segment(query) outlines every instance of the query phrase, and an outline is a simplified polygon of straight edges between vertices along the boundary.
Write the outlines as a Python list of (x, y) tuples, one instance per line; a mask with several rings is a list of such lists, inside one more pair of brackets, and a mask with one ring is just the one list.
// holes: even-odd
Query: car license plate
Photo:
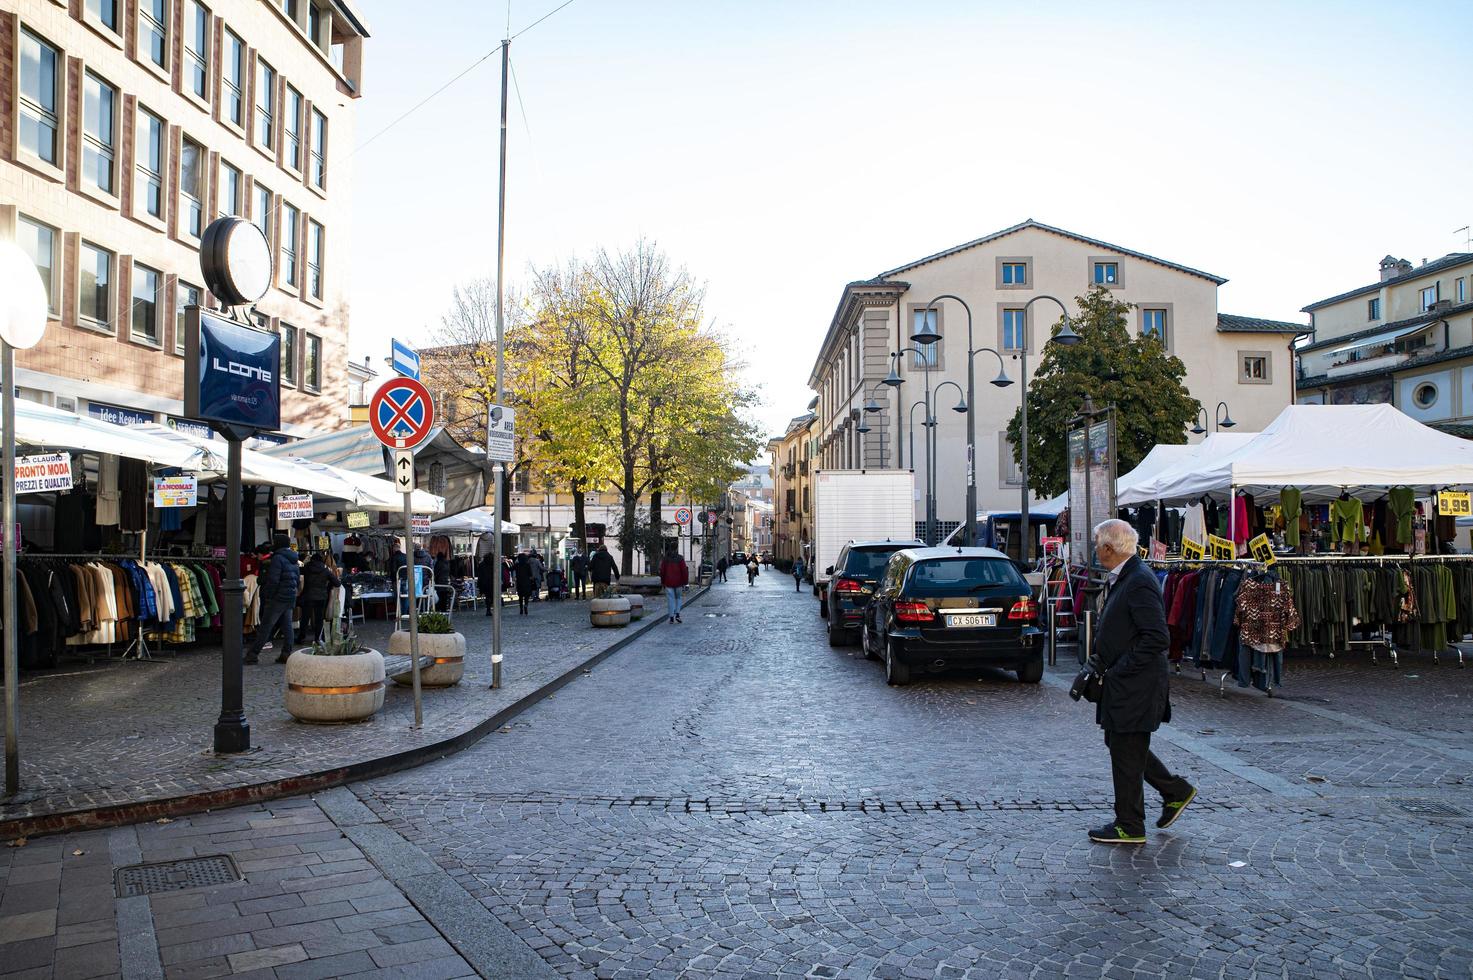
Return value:
[(982, 614), (951, 615), (947, 617), (947, 627), (996, 627), (996, 614), (992, 613)]

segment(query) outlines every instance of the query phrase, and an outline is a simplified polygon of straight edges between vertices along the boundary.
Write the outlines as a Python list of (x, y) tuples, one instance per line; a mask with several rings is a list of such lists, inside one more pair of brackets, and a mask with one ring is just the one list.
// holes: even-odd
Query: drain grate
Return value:
[(231, 857), (224, 855), (211, 856), (131, 866), (118, 869), (115, 875), (116, 894), (120, 897), (130, 897), (232, 883), (242, 878)]
[(1455, 806), (1437, 801), (1409, 799), (1395, 799), (1390, 802), (1407, 812), (1418, 815), (1441, 816), (1466, 816), (1465, 811)]

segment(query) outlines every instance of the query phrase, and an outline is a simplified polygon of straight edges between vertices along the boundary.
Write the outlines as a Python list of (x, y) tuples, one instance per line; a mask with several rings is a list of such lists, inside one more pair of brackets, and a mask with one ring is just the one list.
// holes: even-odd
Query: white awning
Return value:
[(18, 399), (15, 403), (16, 442), (22, 446), (53, 450), (69, 450), (107, 454), (142, 460), (162, 466), (194, 471), (212, 467), (212, 455), (207, 446), (180, 443), (174, 440), (159, 438), (136, 427), (125, 427)]
[(1365, 348), (1383, 345), (1419, 332), (1429, 326), (1434, 321), (1428, 320), (1416, 324), (1367, 336), (1346, 344), (1330, 349), (1327, 354), (1332, 355)]
[[(431, 523), (430, 528), (433, 533), (470, 533), (475, 534), (494, 533), (497, 524), (492, 507), (482, 506), (441, 518)], [(501, 521), (501, 532), (505, 535), (518, 535), (521, 530), (520, 525), (507, 521)]]

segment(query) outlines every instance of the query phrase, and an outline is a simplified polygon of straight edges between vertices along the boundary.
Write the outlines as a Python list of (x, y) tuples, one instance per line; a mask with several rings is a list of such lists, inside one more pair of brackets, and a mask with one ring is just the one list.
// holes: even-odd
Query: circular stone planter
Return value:
[[(427, 665), (421, 664), (421, 685), (425, 687), (445, 687), (455, 685), (462, 679), (464, 671), (465, 637), (460, 633), (440, 634), (419, 633), (420, 656), (432, 658), (433, 662)], [(409, 656), (411, 651), (410, 635), (408, 631), (401, 630), (391, 634), (388, 650), (390, 655)], [(412, 685), (412, 668), (392, 676), (393, 682), (403, 685)]]
[(382, 654), (373, 650), (345, 656), (319, 656), (299, 649), (288, 658), (285, 671), (286, 679), (285, 705), (289, 713), (298, 720), (313, 723), (342, 723), (367, 719), (383, 707), (384, 699), (385, 670)]
[(642, 619), (645, 613), (645, 602), (643, 596), (636, 594), (630, 594), (622, 597), (630, 605), (630, 616), (631, 620), (638, 620)]
[(663, 588), (659, 576), (648, 576), (626, 575), (619, 579), (618, 584), (623, 587), (626, 592), (637, 592), (649, 595), (659, 595)]
[(621, 627), (629, 624), (631, 620), (631, 604), (627, 597), (607, 597), (592, 600), (590, 604), (590, 620), (593, 627)]

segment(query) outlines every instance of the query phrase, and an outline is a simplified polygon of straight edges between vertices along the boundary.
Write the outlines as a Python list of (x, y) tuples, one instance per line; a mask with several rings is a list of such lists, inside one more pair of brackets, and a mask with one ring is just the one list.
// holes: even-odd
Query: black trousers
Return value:
[(1190, 784), (1185, 778), (1171, 773), (1150, 750), (1150, 732), (1113, 732), (1106, 730), (1105, 741), (1110, 751), (1115, 798), (1116, 825), (1130, 834), (1144, 834), (1145, 822), (1144, 783), (1148, 783), (1166, 800), (1179, 800), (1189, 792)]
[(585, 597), (587, 579), (586, 575), (581, 575), (575, 573), (573, 577), (573, 588), (571, 594), (575, 594), (579, 598)]
[(328, 600), (307, 600), (303, 602), (304, 609), (303, 624), (304, 640), (308, 643), (314, 643), (320, 640), (325, 621), (325, 612)]

